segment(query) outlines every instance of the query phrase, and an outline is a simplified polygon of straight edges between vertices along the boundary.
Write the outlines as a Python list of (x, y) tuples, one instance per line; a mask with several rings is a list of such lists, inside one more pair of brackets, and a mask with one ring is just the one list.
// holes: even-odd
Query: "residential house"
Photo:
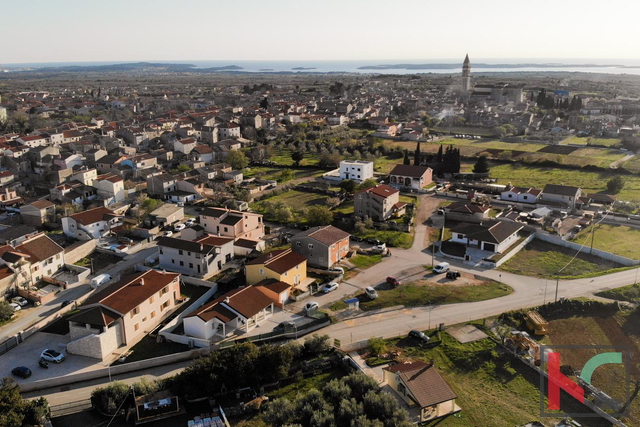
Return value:
[(545, 187), (539, 204), (551, 207), (555, 207), (568, 210), (571, 212), (582, 210), (582, 203), (580, 199), (582, 195), (582, 191), (580, 188), (568, 186), (552, 184), (547, 184)]
[(25, 205), (21, 206), (20, 209), (21, 218), (24, 224), (38, 227), (43, 225), (46, 222), (55, 222), (55, 204), (45, 199), (41, 199)]
[(394, 167), (390, 174), (390, 184), (393, 185), (408, 187), (414, 189), (422, 189), (428, 184), (432, 182), (432, 169), (425, 166), (419, 166), (399, 164)]
[(159, 254), (159, 268), (177, 272), (192, 276), (208, 277), (217, 274), (222, 269), (223, 265), (230, 261), (233, 257), (234, 253), (234, 238), (205, 235), (194, 240), (188, 240), (169, 237), (162, 237), (158, 240)]
[(196, 147), (197, 141), (193, 138), (182, 138), (184, 139), (174, 141), (174, 151), (183, 153), (188, 155)]
[(274, 301), (254, 286), (247, 286), (235, 289), (225, 294), (184, 317), (183, 324), (185, 335), (206, 340), (225, 338), (238, 329), (241, 333), (247, 333), (274, 314)]
[(119, 225), (121, 217), (117, 215), (112, 211), (104, 207), (98, 207), (64, 217), (61, 219), (64, 234), (69, 237), (81, 240), (89, 240), (99, 238), (108, 235), (111, 229)]
[(447, 220), (475, 223), (481, 223), (489, 219), (489, 213), (492, 207), (457, 202), (444, 207), (444, 209)]
[(55, 159), (53, 163), (61, 169), (72, 169), (75, 167), (81, 167), (84, 163), (84, 158), (80, 155), (72, 153), (64, 153), (59, 155), (57, 159)]
[(349, 160), (344, 160), (340, 162), (340, 180), (351, 180), (355, 181), (359, 183), (368, 179), (372, 179), (374, 175), (373, 174), (373, 162), (362, 161), (356, 160), (353, 161)]
[(149, 215), (151, 219), (152, 225), (157, 225), (161, 226), (170, 225), (178, 222), (184, 219), (184, 208), (176, 205), (176, 204), (167, 203), (152, 211)]
[(418, 361), (393, 364), (383, 368), (383, 379), (409, 407), (420, 407), (420, 422), (425, 422), (460, 412), (461, 408), (455, 403), (456, 395), (437, 371), (433, 363), (427, 363)]
[(531, 187), (527, 188), (521, 188), (508, 185), (504, 189), (501, 193), (500, 199), (506, 201), (512, 201), (520, 203), (528, 203), (533, 204), (537, 203), (540, 198), (542, 194), (542, 190)]
[(504, 221), (495, 221), (483, 225), (475, 224), (461, 224), (453, 228), (451, 242), (460, 243), (466, 246), (476, 248), (485, 251), (496, 253), (502, 253), (518, 240), (518, 232), (524, 227), (520, 223)]
[(64, 266), (64, 249), (43, 233), (40, 233), (36, 235), (28, 238), (15, 247), (7, 245), (0, 247), (0, 263), (10, 268), (14, 273), (15, 285), (27, 284), (34, 285), (44, 277), (51, 277)]
[(99, 176), (92, 181), (92, 186), (96, 188), (98, 195), (107, 200), (109, 204), (117, 203), (125, 199), (127, 195), (124, 188), (124, 181), (122, 177), (110, 173)]
[(349, 250), (349, 233), (330, 225), (324, 226), (314, 227), (299, 233), (291, 238), (291, 247), (295, 253), (299, 254), (307, 258), (309, 265), (328, 268), (342, 259), (346, 256)]
[(98, 178), (97, 170), (92, 168), (93, 169), (87, 169), (78, 171), (71, 175), (68, 179), (70, 181), (77, 181), (83, 184), (88, 186), (93, 184), (94, 180)]
[(206, 208), (199, 216), (199, 222), (209, 234), (233, 237), (235, 239), (242, 238), (254, 240), (262, 239), (264, 236), (264, 225), (262, 215), (254, 213), (231, 210), (224, 208)]
[(102, 157), (96, 161), (96, 167), (100, 173), (105, 173), (112, 172), (117, 173), (120, 169), (120, 165), (123, 161), (127, 159), (127, 156), (119, 155), (108, 155)]
[(16, 139), (17, 142), (27, 147), (31, 148), (48, 145), (49, 141), (45, 136), (41, 135), (32, 135), (28, 136), (22, 136)]
[(0, 174), (0, 186), (3, 186), (12, 182), (15, 180), (15, 174), (11, 171), (1, 171)]
[(385, 184), (381, 184), (374, 187), (358, 191), (354, 197), (354, 214), (360, 218), (368, 217), (375, 221), (385, 221), (393, 216), (399, 216), (403, 215), (406, 209), (406, 203), (399, 202), (399, 190), (393, 188)]
[(218, 135), (218, 140), (222, 140), (230, 138), (241, 138), (240, 126), (236, 123), (230, 122), (227, 124), (222, 124), (217, 127)]
[(14, 225), (0, 230), (0, 245), (9, 245), (15, 247), (24, 241), (39, 234), (37, 230), (31, 226), (25, 225)]
[(132, 345), (154, 329), (173, 312), (181, 296), (179, 274), (150, 270), (127, 276), (115, 283), (103, 288), (92, 295), (79, 308), (79, 312), (69, 317), (70, 341), (66, 346), (69, 353), (103, 360), (108, 358), (121, 346)]
[(159, 196), (166, 199), (167, 194), (177, 190), (176, 178), (171, 175), (166, 173), (151, 175), (147, 177), (147, 193), (151, 196)]
[(207, 163), (213, 163), (213, 150), (210, 146), (204, 145), (198, 145), (191, 151), (190, 155), (197, 161), (201, 161)]
[(75, 181), (62, 184), (50, 189), (50, 197), (52, 201), (58, 201), (61, 203), (71, 203), (78, 206), (82, 206), (85, 201), (94, 200), (97, 196), (97, 190), (91, 186), (82, 184), (81, 182)]
[(290, 249), (271, 251), (245, 264), (245, 272), (247, 284), (252, 285), (256, 284), (266, 279), (272, 279), (286, 283), (294, 287), (307, 280), (307, 258), (294, 252)]
[(5, 188), (0, 188), (0, 206), (3, 207), (8, 206), (12, 206), (20, 203), (24, 200), (18, 196), (17, 191), (8, 187), (3, 187)]

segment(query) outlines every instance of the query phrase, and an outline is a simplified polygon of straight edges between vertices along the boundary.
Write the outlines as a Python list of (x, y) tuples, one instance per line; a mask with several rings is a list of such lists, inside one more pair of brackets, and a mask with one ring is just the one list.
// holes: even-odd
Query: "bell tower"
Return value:
[(463, 63), (462, 70), (462, 91), (463, 95), (469, 95), (471, 90), (471, 66), (468, 54), (467, 54)]

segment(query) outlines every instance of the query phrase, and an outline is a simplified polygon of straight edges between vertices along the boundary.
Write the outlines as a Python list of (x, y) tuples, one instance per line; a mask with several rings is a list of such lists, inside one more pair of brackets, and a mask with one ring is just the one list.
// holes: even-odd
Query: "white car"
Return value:
[(17, 311), (21, 310), (21, 306), (19, 304), (15, 303), (11, 302), (13, 303), (8, 304), (12, 307), (13, 311)]
[(163, 235), (165, 237), (171, 237), (173, 233), (172, 231), (168, 230), (169, 231), (165, 231)]
[(303, 312), (308, 315), (313, 312), (317, 310), (319, 308), (319, 304), (316, 302), (312, 301), (305, 304), (305, 306), (303, 308)]
[(372, 287), (366, 287), (365, 290), (365, 292), (368, 298), (372, 299), (376, 299), (378, 296), (377, 291)]
[(174, 227), (174, 231), (180, 231), (185, 229), (186, 228), (185, 224), (178, 224)]
[(13, 303), (15, 303), (22, 307), (26, 306), (28, 304), (28, 300), (20, 296), (17, 296), (11, 299), (12, 304)]
[(194, 224), (196, 220), (194, 219), (196, 218), (189, 218), (185, 223), (186, 226), (190, 226)]
[(47, 361), (51, 362), (60, 363), (65, 360), (65, 356), (55, 350), (49, 349), (45, 349), (41, 354), (41, 359)]
[(326, 284), (325, 284), (322, 289), (322, 290), (325, 294), (333, 291), (338, 289), (339, 285), (337, 282), (331, 282)]

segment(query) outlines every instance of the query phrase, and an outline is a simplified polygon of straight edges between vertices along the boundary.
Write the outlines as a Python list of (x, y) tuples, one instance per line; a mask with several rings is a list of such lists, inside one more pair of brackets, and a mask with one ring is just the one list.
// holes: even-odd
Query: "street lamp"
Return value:
[[(445, 216), (445, 210), (441, 208), (439, 210), (438, 208), (438, 213), (442, 215), (442, 225), (440, 234), (439, 239), (439, 247), (441, 244), (441, 242), (443, 238), (446, 219)], [(435, 243), (432, 243), (432, 269), (434, 268), (435, 256)]]

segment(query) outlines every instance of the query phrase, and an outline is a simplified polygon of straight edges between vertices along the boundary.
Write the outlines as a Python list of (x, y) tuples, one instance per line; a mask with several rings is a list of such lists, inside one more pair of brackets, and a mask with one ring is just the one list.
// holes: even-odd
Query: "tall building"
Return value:
[(471, 66), (469, 58), (467, 54), (463, 63), (462, 70), (462, 93), (465, 95), (469, 95), (471, 91)]

